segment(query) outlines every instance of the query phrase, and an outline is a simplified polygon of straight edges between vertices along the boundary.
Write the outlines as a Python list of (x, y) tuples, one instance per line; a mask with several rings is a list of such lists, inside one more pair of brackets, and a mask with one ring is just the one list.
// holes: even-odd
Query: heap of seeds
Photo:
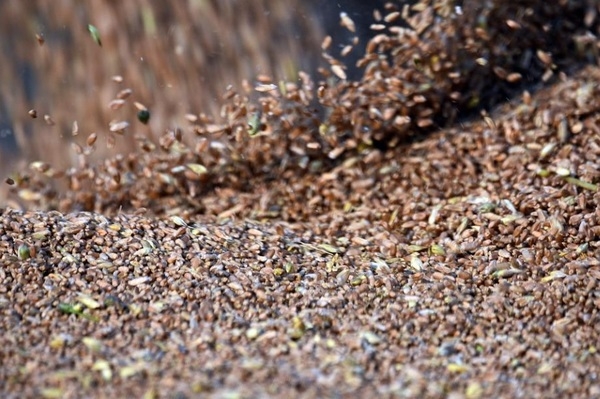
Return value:
[[(44, 211), (3, 209), (0, 214), (0, 387), (5, 396), (78, 397), (82, 396), (185, 397), (446, 397), (475, 399), (489, 397), (591, 397), (600, 396), (598, 349), (600, 334), (600, 67), (592, 65), (583, 68), (565, 51), (581, 29), (597, 29), (595, 2), (527, 2), (519, 8), (511, 2), (491, 1), (480, 8), (481, 18), (451, 2), (416, 3), (405, 15), (414, 30), (434, 20), (417, 35), (391, 31), (381, 41), (381, 54), (371, 48), (365, 78), (359, 82), (345, 82), (342, 65), (334, 62), (330, 81), (316, 86), (307, 74), (297, 83), (274, 82), (263, 76), (240, 92), (230, 89), (224, 96), (220, 119), (200, 114), (188, 114), (189, 128), (169, 129), (158, 141), (115, 119), (106, 137), (134, 139), (140, 149), (130, 155), (117, 155), (95, 165), (86, 156), (98, 142), (94, 135), (75, 151), (80, 164), (63, 172), (39, 161), (11, 177), (16, 209), (20, 201)], [(518, 53), (534, 46), (549, 54), (540, 15), (555, 18), (547, 31), (565, 33), (552, 56), (554, 80), (538, 90), (525, 91), (497, 109), (408, 142), (398, 139), (416, 130), (428, 106), (431, 120), (447, 117), (448, 98), (461, 104), (478, 93), (480, 104), (494, 104), (510, 85), (493, 67), (500, 66), (510, 74), (520, 72)], [(442, 79), (456, 70), (435, 71), (438, 92), (428, 88), (416, 102), (414, 89), (431, 78), (423, 67), (425, 49), (436, 49), (438, 56), (463, 69), (456, 80)], [(469, 62), (470, 49), (450, 39), (457, 29), (494, 63), (485, 73)], [(385, 126), (386, 105), (394, 99), (394, 112), (406, 112), (407, 130)], [(519, 29), (531, 29), (531, 41), (491, 41)], [(381, 26), (404, 15), (391, 5), (379, 17)], [(412, 67), (392, 60), (401, 55), (423, 57)], [(531, 68), (531, 81), (544, 81), (545, 68)], [(596, 51), (599, 42), (590, 35), (584, 53)], [(325, 107), (325, 116), (312, 108), (316, 97)], [(343, 26), (352, 27), (351, 15), (341, 15)], [(400, 85), (390, 85), (394, 71), (400, 73)], [(460, 96), (448, 97), (461, 84)], [(129, 101), (124, 94), (115, 93), (115, 99)]]
[[(359, 82), (344, 81), (343, 64), (326, 54), (334, 73), (342, 80), (323, 82), (316, 87), (309, 75), (301, 73), (298, 83), (274, 82), (262, 75), (255, 85), (245, 85), (241, 93), (229, 87), (219, 118), (213, 119), (203, 114), (186, 116), (193, 128), (170, 129), (157, 141), (149, 131), (140, 129), (136, 135), (126, 121), (114, 120), (105, 134), (110, 147), (124, 134), (136, 142), (139, 150), (90, 166), (86, 158), (96, 146), (97, 133), (88, 137), (86, 149), (79, 145), (74, 146), (80, 166), (64, 171), (56, 170), (46, 163), (34, 162), (31, 172), (12, 176), (19, 197), (43, 209), (111, 211), (146, 207), (158, 214), (177, 206), (203, 213), (202, 197), (217, 186), (248, 192), (248, 181), (254, 177), (264, 181), (306, 173), (321, 174), (355, 156), (368, 153), (374, 148), (393, 147), (407, 137), (437, 125), (447, 124), (474, 110), (489, 107), (527, 87), (549, 80), (560, 72), (576, 69), (582, 59), (596, 59), (598, 48), (594, 34), (598, 33), (597, 5), (587, 1), (556, 2), (550, 5), (540, 1), (531, 1), (516, 6), (509, 2), (496, 0), (479, 7), (469, 4), (459, 7), (448, 1), (423, 2), (401, 8), (388, 3), (385, 14), (377, 12), (376, 36), (367, 44), (367, 53), (358, 64), (365, 68), (364, 77)], [(132, 92), (122, 89), (111, 103), (111, 107), (120, 108)], [(341, 13), (341, 24), (351, 30), (356, 26), (347, 14)], [(60, 179), (62, 186), (48, 185), (43, 176)], [(316, 97), (327, 115), (312, 108)], [(563, 122), (555, 118), (550, 123), (554, 128)]]

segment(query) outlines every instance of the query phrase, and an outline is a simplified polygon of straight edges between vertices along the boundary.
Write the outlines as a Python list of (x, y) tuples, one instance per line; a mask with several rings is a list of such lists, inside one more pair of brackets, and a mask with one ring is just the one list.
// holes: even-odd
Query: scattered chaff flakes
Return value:
[(339, 65), (335, 64), (336, 65), (332, 65), (331, 68), (332, 72), (339, 78), (343, 80), (346, 80), (347, 78), (346, 72), (345, 72), (343, 67)]
[(147, 276), (144, 276), (140, 277), (134, 278), (128, 281), (128, 285), (131, 286), (138, 286), (146, 283), (150, 281), (152, 279), (151, 278)]
[(261, 331), (260, 329), (255, 327), (251, 327), (246, 330), (246, 337), (250, 340), (254, 340), (259, 337), (260, 333), (261, 335)]
[(177, 216), (171, 216), (170, 218), (173, 223), (178, 226), (183, 227), (188, 227), (188, 225), (181, 217)]
[(371, 269), (379, 274), (389, 274), (391, 271), (390, 267), (387, 262), (379, 258), (376, 257), (371, 260), (370, 265)]
[(77, 301), (85, 306), (90, 309), (96, 309), (102, 306), (101, 303), (95, 300), (89, 296), (87, 295), (82, 294), (78, 296)]
[(116, 83), (122, 83), (124, 79), (123, 78), (121, 75), (115, 75), (111, 77), (111, 80)]
[(47, 125), (52, 126), (56, 125), (55, 124), (54, 120), (52, 119), (50, 115), (46, 114), (45, 116), (44, 114), (44, 119)]
[(96, 43), (97, 45), (101, 47), (102, 45), (102, 43), (100, 35), (98, 30), (94, 25), (90, 24), (88, 26), (88, 30), (92, 38)]
[(82, 305), (80, 304), (60, 303), (58, 304), (58, 308), (62, 313), (69, 314), (81, 314), (83, 310)]
[(61, 333), (57, 335), (52, 337), (49, 343), (49, 347), (53, 349), (60, 349), (73, 342), (73, 336), (69, 334), (65, 333)]
[(408, 245), (406, 248), (406, 249), (409, 253), (413, 253), (423, 251), (427, 249), (427, 247), (426, 246), (416, 245)]
[(465, 391), (465, 397), (468, 399), (478, 399), (482, 397), (484, 392), (483, 388), (479, 382), (474, 381), (469, 383)]
[(451, 363), (447, 365), (447, 370), (452, 373), (462, 374), (463, 373), (470, 371), (470, 367), (468, 365), (460, 363)]
[(521, 219), (521, 216), (519, 215), (513, 214), (515, 215), (508, 215), (500, 218), (500, 221), (505, 225), (507, 225), (519, 219)]
[(92, 370), (96, 371), (100, 371), (102, 377), (105, 381), (109, 381), (111, 380), (113, 375), (111, 367), (109, 362), (103, 359), (98, 359), (92, 366)]
[(208, 173), (208, 169), (204, 166), (200, 164), (194, 163), (190, 163), (185, 166), (195, 174), (199, 176), (203, 175)]
[(343, 269), (339, 271), (336, 276), (336, 283), (340, 286), (344, 285), (347, 281), (350, 275), (350, 271), (347, 269)]
[(536, 372), (538, 375), (542, 375), (550, 373), (555, 371), (556, 367), (556, 365), (552, 362), (548, 362), (546, 361), (541, 363)]
[(329, 244), (324, 243), (318, 245), (318, 248), (323, 250), (328, 253), (333, 254), (338, 254), (342, 252), (342, 251), (340, 248), (333, 246)]
[(254, 112), (248, 116), (248, 126), (247, 131), (250, 136), (253, 137), (257, 135), (263, 130), (263, 126), (264, 126), (261, 122), (261, 118), (262, 114), (259, 112)]
[(424, 271), (423, 270), (423, 263), (421, 259), (415, 254), (414, 254), (411, 255), (410, 263), (410, 267), (414, 270), (418, 272)]
[(553, 142), (549, 143), (547, 143), (540, 151), (540, 156), (539, 154), (540, 159), (543, 159), (550, 155), (556, 147), (557, 143)]
[(19, 190), (18, 196), (22, 199), (26, 201), (38, 201), (42, 199), (42, 195), (38, 192), (28, 189), (21, 189), (23, 190)]
[(143, 371), (145, 368), (144, 364), (141, 362), (135, 364), (127, 366), (122, 367), (119, 372), (119, 376), (124, 379), (132, 377), (137, 374)]
[(435, 206), (434, 206), (430, 215), (428, 219), (428, 225), (433, 226), (435, 226), (437, 221), (437, 219), (439, 212), (443, 206), (443, 204), (439, 204)]
[(355, 286), (361, 285), (367, 278), (364, 274), (359, 274), (361, 275), (355, 276), (350, 280), (350, 285)]
[(43, 34), (37, 33), (35, 36), (37, 41), (40, 46), (43, 46), (45, 43), (45, 39)]
[(109, 124), (109, 128), (110, 132), (119, 133), (123, 133), (125, 129), (130, 125), (127, 121), (118, 121), (116, 122), (112, 122)]
[(598, 186), (599, 185), (588, 182), (582, 180), (574, 177), (568, 176), (563, 178), (567, 183), (572, 184), (587, 190), (594, 191), (598, 191)]
[(370, 331), (365, 331), (360, 334), (360, 338), (366, 342), (371, 345), (377, 345), (383, 342), (382, 338), (376, 334)]
[(543, 277), (541, 280), (542, 283), (546, 283), (559, 279), (566, 278), (567, 274), (560, 270), (556, 270), (551, 272), (548, 276)]
[(40, 394), (43, 398), (48, 399), (57, 399), (65, 397), (65, 393), (64, 389), (60, 388), (43, 388), (41, 389), (40, 390)]
[(95, 338), (91, 337), (83, 337), (82, 339), (82, 343), (92, 352), (100, 352), (102, 348), (102, 342)]
[(405, 295), (404, 298), (410, 308), (412, 308), (419, 304), (421, 300), (421, 297), (414, 295)]
[(151, 302), (148, 307), (148, 310), (154, 313), (160, 313), (166, 308), (166, 304), (164, 302), (160, 301), (155, 301), (157, 302)]
[(445, 251), (443, 247), (437, 244), (432, 244), (428, 252), (432, 255), (445, 255), (446, 252)]
[(38, 115), (36, 110), (34, 109), (32, 109), (28, 111), (28, 115), (32, 118), (34, 119), (37, 118)]
[(568, 168), (562, 167), (557, 167), (555, 170), (555, 172), (558, 176), (565, 177), (571, 176), (571, 172)]
[(356, 32), (356, 27), (354, 21), (350, 18), (346, 12), (341, 12), (340, 15), (340, 25), (342, 26), (351, 32)]
[(44, 162), (40, 161), (35, 161), (29, 164), (30, 169), (40, 173), (44, 173), (51, 169), (50, 165)]
[(496, 270), (492, 275), (493, 277), (498, 278), (509, 278), (524, 273), (523, 270), (518, 269), (514, 268), (507, 268), (509, 269)]

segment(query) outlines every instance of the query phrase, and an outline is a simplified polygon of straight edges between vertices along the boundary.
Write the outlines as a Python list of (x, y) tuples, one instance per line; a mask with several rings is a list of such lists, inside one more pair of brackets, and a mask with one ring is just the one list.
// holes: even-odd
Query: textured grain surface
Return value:
[[(39, 161), (10, 177), (11, 196), (0, 214), (0, 389), (4, 397), (362, 397), (450, 397), (454, 398), (521, 397), (600, 397), (598, 345), (600, 341), (600, 68), (591, 65), (573, 74), (556, 69), (554, 82), (535, 92), (524, 92), (496, 110), (423, 136), (416, 119), (409, 119), (412, 129), (399, 131), (395, 141), (380, 124), (387, 114), (378, 101), (391, 92), (373, 91), (386, 68), (379, 62), (363, 82), (317, 85), (316, 95), (333, 102), (333, 119), (319, 119), (310, 107), (315, 86), (306, 74), (295, 84), (272, 83), (268, 77), (259, 78), (257, 104), (232, 89), (224, 95), (224, 125), (200, 115), (188, 115), (190, 127), (169, 130), (157, 141), (131, 128), (139, 148), (130, 155), (116, 155), (96, 164), (86, 158), (97, 142), (76, 149), (78, 166), (64, 171)], [(365, 129), (353, 133), (343, 109), (346, 101), (374, 99), (371, 109), (358, 106), (356, 116)], [(433, 90), (407, 108), (418, 113), (448, 98)], [(523, 22), (507, 18), (507, 30)]]

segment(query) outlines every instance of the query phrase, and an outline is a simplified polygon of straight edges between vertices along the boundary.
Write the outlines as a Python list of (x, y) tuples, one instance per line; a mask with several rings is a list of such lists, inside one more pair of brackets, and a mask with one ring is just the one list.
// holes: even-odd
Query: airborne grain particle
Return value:
[(83, 153), (83, 149), (82, 148), (79, 144), (75, 143), (71, 143), (72, 150), (77, 154), (80, 155)]
[(326, 51), (327, 50), (328, 50), (331, 45), (332, 41), (332, 37), (328, 35), (323, 40), (321, 46), (322, 50)]
[(109, 108), (113, 110), (117, 110), (121, 108), (125, 103), (125, 100), (121, 99), (114, 99), (108, 104)]
[(354, 21), (350, 18), (346, 12), (341, 12), (340, 15), (340, 24), (345, 28), (354, 33), (356, 31), (356, 27)]
[(353, 47), (352, 45), (347, 45), (341, 50), (340, 55), (343, 57), (347, 56), (351, 51), (352, 51)]
[(36, 34), (36, 39), (39, 45), (42, 46), (45, 44), (45, 39), (43, 35), (44, 34)]
[(506, 78), (507, 81), (511, 83), (515, 83), (521, 80), (522, 79), (522, 75), (519, 73), (510, 73)]
[(109, 126), (109, 130), (112, 132), (122, 133), (129, 125), (130, 124), (126, 121), (118, 121), (114, 122), (111, 122)]
[(516, 30), (521, 28), (521, 26), (518, 22), (508, 19), (510, 20), (506, 20), (506, 24), (512, 29)]
[(189, 113), (188, 113), (184, 115), (185, 119), (189, 121), (190, 123), (194, 123), (198, 122), (199, 119), (197, 115)]
[(396, 11), (388, 14), (384, 17), (384, 21), (387, 23), (390, 23), (396, 21), (400, 16), (400, 12)]
[(126, 99), (133, 93), (133, 90), (128, 88), (127, 88), (118, 92), (116, 96), (117, 99), (125, 100)]
[(28, 115), (32, 118), (37, 118), (37, 111), (34, 109), (32, 109), (28, 111)]
[(544, 65), (548, 66), (552, 64), (552, 57), (550, 53), (542, 50), (537, 50), (536, 54), (538, 58)]
[(49, 115), (45, 114), (47, 115), (44, 115), (44, 119), (47, 125), (52, 126), (56, 125), (55, 124), (54, 120)]
[(342, 66), (335, 64), (337, 65), (332, 65), (331, 68), (332, 72), (339, 78), (343, 80), (344, 80), (348, 77), (347, 76)]
[(86, 140), (86, 144), (90, 147), (94, 145), (97, 139), (97, 133), (93, 132), (88, 136)]
[(278, 86), (275, 84), (257, 84), (259, 85), (255, 86), (255, 90), (258, 92), (268, 92), (272, 91), (277, 90)]
[(98, 30), (94, 25), (90, 24), (88, 26), (88, 30), (92, 38), (98, 45), (98, 46), (102, 47), (102, 43), (100, 35)]

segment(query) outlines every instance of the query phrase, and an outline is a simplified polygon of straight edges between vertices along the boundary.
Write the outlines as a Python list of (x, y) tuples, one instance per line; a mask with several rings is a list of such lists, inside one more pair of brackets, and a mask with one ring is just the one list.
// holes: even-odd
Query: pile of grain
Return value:
[[(106, 137), (133, 137), (139, 149), (130, 155), (117, 155), (95, 165), (85, 155), (99, 145), (95, 136), (74, 149), (80, 164), (63, 172), (42, 161), (12, 177), (14, 199), (45, 211), (3, 210), (0, 216), (0, 347), (0, 388), (9, 396), (77, 397), (90, 396), (334, 397), (348, 395), (363, 397), (592, 397), (600, 395), (598, 356), (600, 292), (600, 68), (592, 64), (580, 70), (579, 55), (593, 57), (598, 48), (597, 3), (528, 1), (519, 7), (499, 0), (484, 3), (478, 16), (445, 0), (416, 4), (408, 21), (415, 33), (389, 28), (386, 37), (376, 36), (368, 47), (366, 77), (358, 82), (346, 81), (342, 64), (329, 57), (331, 76), (319, 84), (303, 73), (299, 82), (285, 83), (262, 76), (256, 84), (225, 92), (220, 119), (196, 113), (186, 115), (190, 128), (170, 129), (158, 141), (140, 129), (115, 122)], [(529, 88), (496, 110), (421, 136), (420, 132), (457, 116), (446, 112), (454, 101), (464, 110), (495, 104), (501, 94)], [(403, 13), (391, 5), (381, 12), (381, 20), (390, 24)], [(462, 37), (474, 46), (460, 46), (449, 36), (461, 27)], [(542, 89), (533, 92), (532, 83), (548, 80)], [(578, 40), (582, 54), (567, 52)], [(344, 26), (353, 27), (348, 15), (341, 15)], [(326, 112), (313, 108), (317, 99)], [(527, 84), (518, 86), (517, 72)]]

